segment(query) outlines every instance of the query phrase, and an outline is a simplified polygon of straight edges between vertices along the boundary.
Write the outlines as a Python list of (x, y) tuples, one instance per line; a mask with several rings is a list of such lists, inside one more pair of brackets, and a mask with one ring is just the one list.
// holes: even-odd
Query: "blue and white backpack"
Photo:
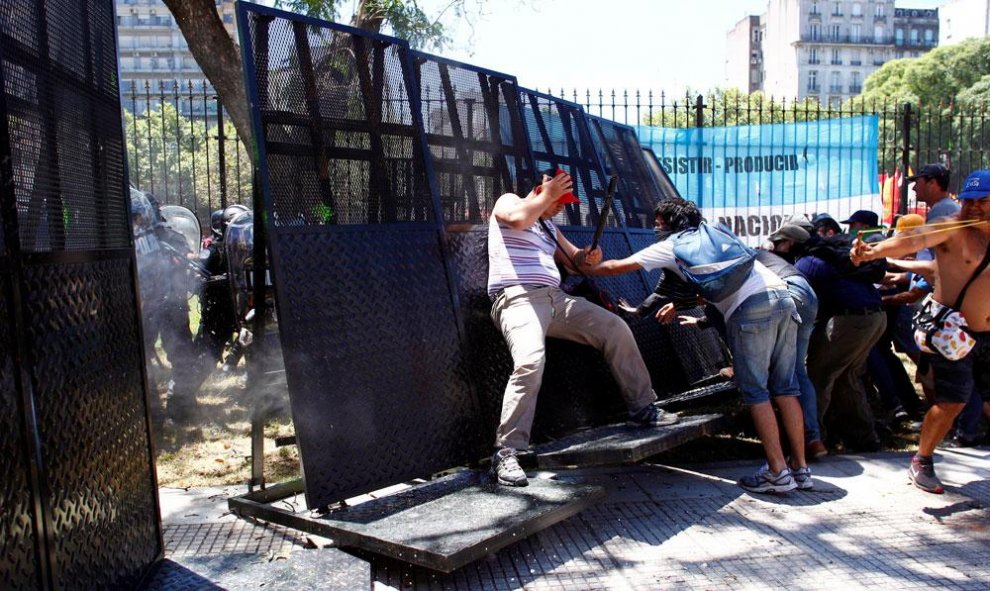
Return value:
[(752, 271), (756, 253), (742, 242), (728, 227), (721, 223), (714, 225), (702, 222), (699, 227), (678, 232), (671, 237), (673, 244), (673, 252), (679, 269), (684, 276), (708, 300), (714, 302), (721, 301), (739, 289)]

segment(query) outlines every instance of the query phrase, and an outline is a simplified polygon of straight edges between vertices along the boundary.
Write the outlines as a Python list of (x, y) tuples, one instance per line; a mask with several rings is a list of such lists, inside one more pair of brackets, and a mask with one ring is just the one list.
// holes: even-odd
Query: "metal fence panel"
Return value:
[[(50, 0), (43, 2), (3, 3), (0, 7), (0, 167), (5, 180), (0, 202), (4, 223), (4, 308), (0, 344), (3, 348), (1, 417), (3, 449), (12, 453), (3, 466), (2, 568), (5, 584), (66, 589), (135, 587), (162, 553), (142, 355), (117, 82), (114, 6), (109, 0)], [(25, 481), (31, 486), (31, 510), (25, 504)], [(31, 560), (25, 552), (29, 543), (38, 554)], [(21, 424), (10, 425), (15, 408)]]
[(478, 456), (476, 399), (464, 378), (459, 343), (460, 336), (446, 260), (441, 248), (441, 231), (415, 89), (413, 65), (406, 42), (255, 6), (241, 5), (239, 14), (250, 88), (259, 108), (255, 114), (262, 145), (261, 176), (270, 220), (273, 275), (278, 298), (279, 326), (294, 419), (310, 506), (320, 506), (389, 484), (433, 473)]

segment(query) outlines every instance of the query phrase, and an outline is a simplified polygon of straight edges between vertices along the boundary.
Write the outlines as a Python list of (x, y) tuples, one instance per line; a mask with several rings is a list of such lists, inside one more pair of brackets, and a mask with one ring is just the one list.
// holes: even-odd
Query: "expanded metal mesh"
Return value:
[(529, 192), (535, 179), (529, 147), (522, 126), (517, 99), (518, 89), (514, 78), (418, 52), (414, 52), (423, 123), (427, 139), (444, 221), (478, 223), (487, 220), (496, 199), (507, 191), (523, 195)]
[(262, 16), (249, 20), (258, 89), (271, 192), (280, 196), (272, 211), (275, 226), (367, 224), (416, 221), (427, 222), (433, 219), (431, 192), (424, 167), (422, 149), (407, 86), (410, 76), (407, 46), (380, 38), (317, 26), (300, 20)]
[(119, 102), (117, 97), (112, 4), (104, 2), (51, 1), (42, 4), (9, 3), (1, 7), (10, 31), (0, 39), (8, 132), (14, 150), (11, 161), (18, 214), (21, 248), (27, 252), (77, 251), (99, 248), (127, 248), (130, 236), (122, 160), (115, 156), (123, 154)]
[(594, 116), (588, 116), (593, 139), (605, 164), (606, 172), (618, 175), (621, 188), (621, 201), (624, 205), (625, 223), (629, 228), (651, 228), (653, 224), (653, 209), (657, 201), (662, 197), (643, 158), (638, 140), (633, 128)]
[[(520, 88), (520, 102), (523, 119), (531, 146), (537, 172), (560, 169), (571, 175), (575, 194), (582, 202), (567, 205), (555, 220), (560, 224), (593, 226), (597, 224), (602, 209), (608, 183), (603, 166), (591, 140), (591, 131), (583, 111), (579, 106), (535, 91)], [(616, 227), (624, 217), (621, 199), (613, 202), (612, 214), (606, 220), (607, 226)]]

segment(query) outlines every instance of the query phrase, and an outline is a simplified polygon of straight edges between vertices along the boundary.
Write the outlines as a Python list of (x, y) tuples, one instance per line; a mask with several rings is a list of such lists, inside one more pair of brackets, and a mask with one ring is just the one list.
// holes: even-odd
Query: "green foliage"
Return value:
[[(210, 211), (220, 206), (220, 180), (218, 130), (216, 124), (208, 125), (200, 118), (188, 118), (179, 113), (174, 105), (166, 102), (137, 116), (125, 109), (124, 113), (130, 183), (143, 190), (152, 192), (162, 204), (175, 204), (185, 206), (197, 214), (204, 228), (208, 226)], [(228, 203), (249, 201), (251, 192), (251, 160), (237, 136), (232, 123), (227, 119), (224, 126), (224, 152)]]
[[(781, 123), (822, 119), (839, 115), (822, 109), (817, 100), (813, 99), (786, 101), (779, 101), (760, 92), (746, 94), (736, 89), (724, 89), (718, 88), (703, 95), (704, 126), (730, 126)], [(698, 94), (689, 90), (684, 98), (676, 100), (670, 105), (664, 104), (659, 113), (644, 116), (644, 125), (679, 128), (696, 126), (696, 102)]]
[(887, 62), (865, 80), (863, 94), (857, 98), (867, 102), (888, 100), (896, 102), (924, 103), (930, 105), (951, 103), (961, 94), (990, 74), (990, 37), (967, 40), (957, 45), (939, 47), (917, 58), (906, 58)]
[(275, 6), (282, 9), (298, 13), (328, 21), (336, 21), (339, 13), (337, 0), (276, 0)]
[[(990, 38), (973, 38), (956, 45), (939, 47), (917, 58), (907, 58), (887, 62), (865, 80), (863, 94), (847, 102), (845, 108), (897, 113), (892, 117), (882, 117), (880, 121), (880, 142), (895, 145), (903, 144), (902, 129), (905, 105), (911, 105), (912, 113), (909, 140), (912, 150), (911, 160), (918, 165), (928, 161), (940, 160), (965, 170), (986, 161), (990, 154), (983, 148), (989, 144), (984, 122), (987, 102), (990, 98)], [(881, 170), (891, 171), (900, 165), (893, 152), (881, 161)]]
[[(440, 21), (443, 14), (431, 19), (419, 6), (415, 0), (361, 0), (355, 4), (356, 10), (361, 11), (366, 19), (372, 21), (381, 21), (384, 25), (384, 32), (408, 40), (414, 48), (440, 50), (451, 41), (444, 26)], [(338, 0), (276, 0), (276, 6), (288, 10), (324, 20), (338, 22), (342, 2)], [(450, 6), (455, 8), (455, 13), (460, 14), (465, 0), (452, 0)]]

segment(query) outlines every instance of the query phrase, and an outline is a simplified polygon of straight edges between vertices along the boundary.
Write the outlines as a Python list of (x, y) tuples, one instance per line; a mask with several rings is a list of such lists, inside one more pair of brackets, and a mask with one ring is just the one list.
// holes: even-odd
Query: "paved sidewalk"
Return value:
[[(737, 462), (676, 467), (649, 465), (558, 473), (558, 477), (602, 484), (609, 490), (606, 502), (448, 575), (369, 555), (374, 589), (721, 589), (850, 589), (879, 587), (889, 591), (907, 589), (990, 590), (990, 448), (939, 450), (936, 468), (948, 491), (943, 495), (929, 495), (907, 484), (906, 469), (910, 453), (891, 453), (830, 457), (813, 466), (816, 490), (778, 495), (752, 495), (736, 487), (735, 479), (757, 468), (755, 464)], [(225, 490), (161, 491), (167, 556), (174, 559), (228, 552), (254, 552), (269, 558), (302, 551), (305, 535), (277, 526), (255, 525), (226, 513), (226, 496), (244, 492), (235, 486)]]

